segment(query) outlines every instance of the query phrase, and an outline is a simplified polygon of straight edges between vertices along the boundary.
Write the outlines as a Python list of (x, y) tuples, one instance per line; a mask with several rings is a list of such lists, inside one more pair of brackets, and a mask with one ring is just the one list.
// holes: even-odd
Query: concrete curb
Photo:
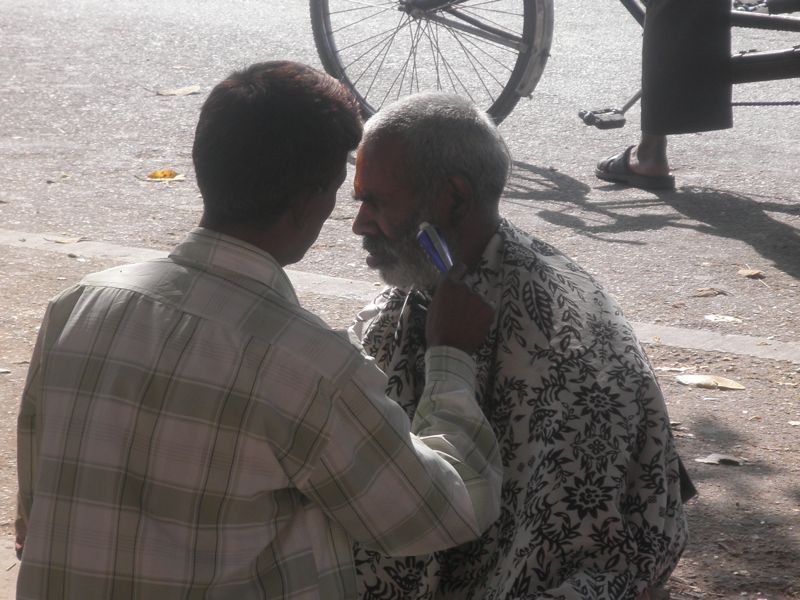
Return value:
[[(706, 330), (690, 329), (639, 322), (631, 322), (638, 336), (644, 345), (650, 343), (682, 348), (728, 353), (768, 359), (788, 361), (800, 364), (800, 343), (784, 342), (751, 336), (723, 334)], [(0, 245), (40, 251), (116, 260), (122, 262), (132, 262), (166, 256), (166, 251), (122, 246), (104, 242), (79, 241), (55, 234), (30, 233), (4, 229), (0, 229)], [(372, 299), (380, 289), (380, 284), (299, 271), (286, 270), (298, 294), (311, 293), (318, 295), (355, 300), (365, 303)]]

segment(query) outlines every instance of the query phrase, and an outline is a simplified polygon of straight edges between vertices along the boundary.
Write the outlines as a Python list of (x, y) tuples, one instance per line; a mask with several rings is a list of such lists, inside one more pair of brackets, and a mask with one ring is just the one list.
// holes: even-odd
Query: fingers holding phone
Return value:
[(469, 354), (476, 352), (485, 339), (494, 320), (494, 308), (479, 295), (473, 292), (457, 277), (458, 267), (454, 267), (449, 274), (440, 280), (428, 309), (426, 324), (426, 337), (428, 346), (444, 345), (457, 348)]
[(494, 309), (479, 295), (469, 290), (461, 280), (466, 270), (463, 264), (454, 264), (448, 246), (435, 227), (427, 223), (421, 223), (417, 238), (420, 244), (438, 270), (444, 274), (438, 285), (428, 310), (426, 326), (426, 337), (428, 346), (443, 345), (454, 347), (471, 354), (477, 351), (488, 333), (494, 319)]

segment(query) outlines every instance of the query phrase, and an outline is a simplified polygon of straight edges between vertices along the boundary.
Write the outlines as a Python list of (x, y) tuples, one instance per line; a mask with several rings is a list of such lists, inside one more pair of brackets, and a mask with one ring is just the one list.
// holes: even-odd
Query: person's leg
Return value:
[(731, 90), (729, 71), (730, 45), (730, 4), (728, 0), (648, 0), (642, 50), (641, 139), (622, 153), (599, 162), (595, 173), (600, 179), (644, 188), (667, 189), (674, 187), (667, 154), (667, 135), (727, 128), (733, 124), (730, 102)]
[(667, 136), (656, 134), (649, 134), (643, 132), (638, 145), (631, 150), (628, 163), (630, 170), (636, 173), (649, 176), (662, 176), (670, 174), (667, 152)]

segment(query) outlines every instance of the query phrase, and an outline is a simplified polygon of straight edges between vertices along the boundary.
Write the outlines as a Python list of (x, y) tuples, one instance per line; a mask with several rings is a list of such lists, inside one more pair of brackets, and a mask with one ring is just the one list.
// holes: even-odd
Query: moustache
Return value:
[(389, 240), (382, 236), (375, 236), (365, 235), (362, 239), (362, 248), (373, 255), (397, 255)]

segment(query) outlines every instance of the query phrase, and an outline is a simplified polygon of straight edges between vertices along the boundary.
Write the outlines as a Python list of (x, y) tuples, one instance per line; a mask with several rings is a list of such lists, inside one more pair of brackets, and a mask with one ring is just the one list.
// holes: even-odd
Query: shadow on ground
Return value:
[[(546, 200), (550, 206), (554, 203), (563, 205), (564, 210), (542, 209), (535, 214), (551, 224), (572, 229), (585, 236), (601, 240), (605, 234), (639, 231), (649, 231), (670, 228), (695, 230), (703, 234), (738, 240), (746, 244), (781, 271), (800, 280), (800, 230), (780, 219), (800, 217), (800, 203), (746, 196), (728, 191), (694, 187), (684, 187), (672, 192), (641, 193), (644, 197), (616, 199), (609, 201), (589, 200), (590, 186), (560, 172), (516, 161), (513, 165), (513, 171), (503, 198), (507, 202), (527, 206), (538, 200)], [(632, 210), (657, 208), (672, 208), (668, 213), (631, 214)], [(624, 188), (614, 185), (604, 185), (598, 190), (613, 192)], [(640, 240), (622, 243), (643, 244)]]
[[(727, 426), (711, 416), (702, 416), (687, 423), (695, 437), (690, 441), (680, 439), (681, 452), (700, 494), (687, 505), (691, 542), (677, 571), (678, 580), (687, 583), (681, 576), (684, 572), (691, 573), (695, 579), (687, 581), (726, 598), (755, 596), (770, 599), (797, 598), (800, 593), (797, 559), (800, 554), (800, 537), (797, 532), (800, 485), (791, 479), (792, 465), (783, 464), (784, 457), (791, 463), (791, 455), (762, 451), (765, 444), (780, 444), (777, 440), (766, 441)], [(710, 465), (694, 462), (694, 457), (707, 455), (712, 452), (740, 457), (744, 454), (750, 457), (739, 466)], [(699, 572), (701, 581), (695, 578)]]

